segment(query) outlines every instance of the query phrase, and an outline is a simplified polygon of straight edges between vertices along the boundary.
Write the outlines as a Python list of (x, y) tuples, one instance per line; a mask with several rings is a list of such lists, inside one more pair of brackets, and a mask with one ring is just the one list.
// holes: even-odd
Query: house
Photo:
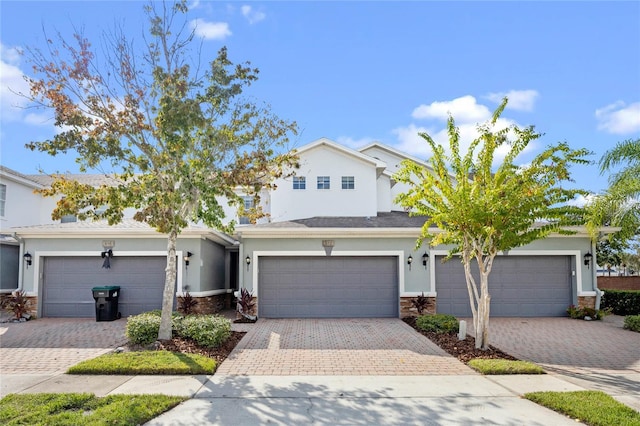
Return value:
[[(201, 312), (213, 312), (229, 301), (230, 294), (240, 286), (253, 292), (257, 305), (257, 315), (268, 318), (319, 317), (397, 317), (411, 314), (411, 300), (422, 293), (430, 300), (428, 310), (464, 317), (471, 315), (462, 265), (456, 257), (444, 263), (448, 247), (415, 247), (424, 218), (411, 216), (394, 202), (395, 197), (407, 189), (392, 179), (404, 159), (429, 167), (422, 161), (377, 142), (357, 151), (323, 138), (297, 149), (300, 167), (293, 176), (276, 180), (276, 189), (262, 192), (261, 204), (268, 216), (255, 225), (245, 224), (237, 225), (235, 235), (230, 236), (193, 224), (181, 234), (178, 241), (177, 295), (188, 291), (201, 302)], [(97, 285), (121, 285), (122, 314), (126, 315), (160, 307), (166, 257), (166, 238), (144, 225), (128, 219), (116, 226), (79, 222), (42, 224), (12, 229), (20, 243), (20, 257), (29, 252), (32, 263), (21, 262), (21, 286), (35, 299), (39, 316), (91, 316), (94, 308), (90, 288)], [(594, 268), (585, 262), (585, 255), (595, 251), (585, 229), (578, 229), (575, 235), (550, 237), (499, 255), (490, 278), (493, 316), (562, 316), (570, 304), (596, 306), (598, 293)], [(111, 268), (103, 268), (103, 255), (112, 250)], [(228, 215), (243, 222), (233, 210)]]

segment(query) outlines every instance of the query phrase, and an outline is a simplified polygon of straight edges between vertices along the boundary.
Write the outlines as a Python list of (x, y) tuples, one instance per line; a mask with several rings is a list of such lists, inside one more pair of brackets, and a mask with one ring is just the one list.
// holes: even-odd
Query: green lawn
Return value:
[(517, 361), (501, 359), (487, 359), (477, 358), (469, 361), (468, 365), (477, 371), (485, 375), (495, 375), (518, 374), (545, 374), (544, 370), (540, 367), (530, 362), (524, 361)]
[(140, 425), (156, 417), (162, 413), (174, 407), (188, 398), (160, 395), (115, 395), (99, 398), (92, 394), (80, 393), (68, 393), (66, 394), (10, 394), (0, 400), (0, 424), (5, 425), (131, 425)]
[(201, 355), (162, 351), (142, 351), (136, 352), (109, 353), (96, 358), (84, 361), (69, 368), (67, 373), (72, 374), (119, 375), (137, 374), (152, 375), (209, 375), (214, 373), (217, 367), (216, 360)]
[(524, 395), (525, 398), (591, 426), (640, 426), (640, 413), (625, 405), (617, 401), (610, 396), (600, 391), (576, 391), (572, 392), (538, 392), (528, 393)]

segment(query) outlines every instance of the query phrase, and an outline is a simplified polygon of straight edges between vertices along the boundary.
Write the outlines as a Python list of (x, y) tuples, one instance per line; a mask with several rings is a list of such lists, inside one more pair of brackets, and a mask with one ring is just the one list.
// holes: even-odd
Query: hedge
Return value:
[(614, 314), (623, 316), (628, 315), (640, 315), (640, 291), (628, 290), (605, 290), (601, 303), (601, 309), (605, 309), (610, 308)]

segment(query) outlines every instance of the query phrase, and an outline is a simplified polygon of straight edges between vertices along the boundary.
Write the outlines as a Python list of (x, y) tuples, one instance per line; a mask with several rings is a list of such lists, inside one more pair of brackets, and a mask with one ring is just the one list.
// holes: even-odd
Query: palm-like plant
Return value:
[(640, 230), (640, 139), (630, 139), (618, 143), (615, 147), (604, 154), (599, 163), (601, 173), (607, 173), (621, 166), (620, 170), (612, 174), (609, 178), (610, 187), (602, 196), (598, 197), (591, 207), (593, 225), (609, 225), (621, 227), (619, 237), (626, 239), (638, 234)]

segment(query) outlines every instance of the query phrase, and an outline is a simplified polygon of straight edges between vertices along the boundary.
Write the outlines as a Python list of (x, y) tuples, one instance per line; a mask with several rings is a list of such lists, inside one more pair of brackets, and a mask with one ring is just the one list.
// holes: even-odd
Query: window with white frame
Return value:
[(293, 179), (293, 189), (296, 190), (305, 190), (306, 188), (306, 177), (294, 176)]
[[(244, 204), (244, 208), (245, 212), (253, 208), (254, 206), (254, 197), (250, 196), (244, 196), (242, 197)], [(248, 216), (240, 216), (239, 219), (239, 224), (243, 225), (250, 224), (250, 220)]]
[(6, 195), (6, 185), (4, 184), (0, 184), (0, 217), (4, 217), (5, 215)]
[(355, 189), (355, 181), (354, 176), (342, 176), (342, 189)]
[(318, 176), (317, 179), (317, 189), (330, 189), (330, 177), (328, 176)]

